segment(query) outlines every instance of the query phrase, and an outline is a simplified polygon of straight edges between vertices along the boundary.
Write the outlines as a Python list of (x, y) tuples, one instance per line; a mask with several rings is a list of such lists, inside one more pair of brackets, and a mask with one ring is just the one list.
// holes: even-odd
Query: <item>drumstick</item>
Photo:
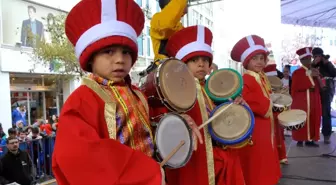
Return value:
[(175, 154), (185, 143), (185, 142), (186, 141), (182, 140), (177, 147), (174, 148), (164, 160), (160, 163), (160, 167), (163, 167)]
[(197, 128), (199, 129), (199, 130), (203, 128), (203, 127), (207, 125), (215, 119), (226, 110), (230, 107), (233, 103), (229, 104), (228, 106), (221, 110), (217, 113), (214, 115), (209, 119)]

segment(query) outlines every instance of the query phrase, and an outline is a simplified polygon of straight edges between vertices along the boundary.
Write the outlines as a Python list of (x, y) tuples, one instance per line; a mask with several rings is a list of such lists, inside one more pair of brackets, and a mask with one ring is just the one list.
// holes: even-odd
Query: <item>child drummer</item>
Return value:
[[(72, 93), (64, 105), (61, 113), (53, 158), (53, 171), (58, 183), (63, 185), (122, 184), (153, 185), (165, 184), (163, 171), (157, 162), (151, 158), (154, 151), (153, 134), (151, 129), (147, 110), (148, 106), (146, 99), (138, 89), (131, 85), (130, 78), (128, 74), (137, 59), (137, 39), (144, 27), (144, 15), (140, 7), (132, 0), (82, 0), (71, 10), (66, 20), (65, 27), (67, 37), (73, 44), (82, 69), (92, 74), (88, 77), (83, 79), (83, 85)], [(188, 123), (192, 124), (191, 118)]]
[[(284, 135), (284, 131), (283, 127), (279, 124), (279, 122), (277, 118), (280, 112), (275, 112), (273, 111), (274, 124), (275, 128), (275, 138), (276, 144), (278, 151), (278, 156), (281, 164), (288, 164), (288, 160), (287, 158), (285, 142)], [(276, 68), (276, 64), (268, 64), (264, 69), (266, 76), (278, 76), (278, 73)], [(272, 89), (270, 84), (269, 82), (267, 83), (268, 87), (268, 91), (273, 91), (270, 89)]]
[[(204, 137), (205, 145), (200, 145), (196, 152), (194, 152), (192, 158), (183, 168), (171, 170), (167, 170), (167, 178), (168, 184), (179, 185), (193, 184), (194, 185), (244, 185), (244, 180), (239, 159), (237, 155), (232, 151), (223, 149), (213, 145), (207, 127), (202, 130), (202, 137)], [(213, 58), (211, 46), (212, 40), (212, 33), (208, 28), (199, 25), (185, 28), (174, 34), (168, 41), (166, 49), (169, 55), (183, 61), (194, 75), (197, 85), (197, 100), (196, 104), (188, 113), (195, 121), (198, 126), (208, 119), (209, 113), (215, 106), (204, 91), (205, 77), (209, 73)], [(242, 98), (237, 98), (234, 103), (241, 103), (243, 102)]]
[(280, 178), (280, 165), (278, 160), (277, 151), (274, 134), (274, 127), (272, 109), (272, 103), (270, 99), (270, 92), (267, 88), (267, 80), (262, 73), (262, 71), (266, 64), (266, 59), (268, 52), (265, 47), (264, 40), (260, 37), (255, 35), (251, 35), (241, 39), (236, 43), (231, 52), (231, 58), (236, 61), (241, 62), (246, 70), (247, 70), (243, 76), (244, 85), (242, 95), (254, 113), (255, 119), (255, 124), (252, 138), (254, 144), (251, 146), (247, 146), (239, 150), (239, 154), (240, 158), (246, 185), (272, 185), (277, 184)]

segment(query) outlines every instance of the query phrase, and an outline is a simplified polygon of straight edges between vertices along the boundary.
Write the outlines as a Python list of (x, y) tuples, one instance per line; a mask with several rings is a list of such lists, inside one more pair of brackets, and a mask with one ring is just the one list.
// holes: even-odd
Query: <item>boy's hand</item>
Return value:
[(192, 132), (194, 143), (194, 151), (198, 150), (197, 149), (197, 144), (198, 146), (197, 138), (201, 145), (202, 143), (203, 145), (203, 141), (202, 136), (195, 122), (194, 121), (189, 115), (185, 114), (181, 114), (181, 115), (187, 122), (189, 126), (192, 130)]

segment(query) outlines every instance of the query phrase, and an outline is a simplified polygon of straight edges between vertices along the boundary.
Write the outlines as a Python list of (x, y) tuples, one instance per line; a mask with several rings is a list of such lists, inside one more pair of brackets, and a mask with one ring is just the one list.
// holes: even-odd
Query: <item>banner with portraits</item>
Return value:
[(47, 42), (51, 42), (50, 34), (48, 31), (48, 25), (54, 24), (54, 16), (64, 13), (54, 9), (46, 7), (31, 3), (21, 0), (2, 0), (2, 31), (3, 37), (2, 44), (15, 45), (20, 44), (21, 46), (28, 47), (33, 47), (36, 42), (37, 41), (33, 39), (42, 39)]

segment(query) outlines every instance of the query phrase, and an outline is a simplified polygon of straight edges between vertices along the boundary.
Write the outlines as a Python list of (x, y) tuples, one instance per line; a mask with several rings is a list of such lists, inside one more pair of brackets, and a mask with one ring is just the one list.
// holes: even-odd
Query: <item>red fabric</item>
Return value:
[[(206, 152), (205, 144), (199, 144), (197, 151), (193, 152), (193, 154), (189, 162), (184, 167), (177, 169), (166, 169), (166, 177), (169, 185), (205, 185), (209, 184), (208, 180), (208, 176)], [(216, 185), (244, 185), (244, 179), (243, 177), (240, 163), (239, 158), (235, 151), (227, 150), (223, 150), (215, 146), (213, 151), (214, 157), (215, 173), (216, 181)], [(200, 108), (198, 102), (196, 102), (195, 106), (186, 114), (190, 115), (194, 119), (197, 125), (202, 125), (202, 117), (200, 112)], [(155, 113), (157, 114), (164, 113), (163, 109), (160, 111)], [(202, 129), (201, 132), (204, 142), (204, 132)]]
[[(176, 56), (180, 49), (189, 44), (196, 41), (201, 44), (206, 44), (210, 46), (211, 46), (213, 37), (211, 30), (209, 28), (202, 26), (201, 27), (204, 27), (204, 40), (197, 40), (198, 30), (199, 25), (194, 25), (196, 26), (191, 26), (183, 29), (177, 32), (170, 37), (167, 44), (166, 49), (167, 52), (169, 56)], [(197, 48), (194, 48), (193, 52), (192, 52), (185, 56), (181, 59), (183, 62), (187, 62), (189, 60), (194, 57), (201, 56), (206, 56), (210, 58), (211, 62), (213, 57), (212, 53), (211, 53), (204, 51), (197, 50)]]
[(284, 159), (287, 159), (286, 148), (285, 143), (284, 132), (284, 128), (280, 125), (278, 120), (277, 118), (279, 114), (278, 112), (274, 112), (273, 115), (274, 113), (275, 132), (275, 139), (278, 152), (278, 157), (280, 161)]
[(280, 166), (276, 146), (272, 147), (271, 139), (271, 122), (270, 118), (266, 118), (264, 117), (268, 111), (270, 104), (270, 99), (264, 96), (261, 87), (254, 77), (248, 74), (243, 75), (244, 84), (243, 93), (242, 91), (243, 97), (253, 111), (255, 118), (255, 125), (254, 130), (252, 135), (253, 145), (251, 146), (247, 146), (239, 150), (239, 154), (245, 179), (246, 185), (273, 185), (277, 184), (279, 180), (281, 175), (280, 170)]
[(50, 124), (44, 124), (40, 126), (40, 129), (43, 133), (44, 131), (47, 135), (51, 135), (52, 133), (52, 128)]
[(300, 68), (293, 73), (292, 78), (292, 86), (291, 93), (293, 101), (291, 108), (294, 109), (298, 109), (303, 110), (307, 112), (307, 95), (306, 90), (310, 88), (314, 88), (314, 92), (310, 92), (310, 118), (309, 129), (307, 126), (307, 122), (303, 128), (296, 131), (292, 131), (292, 136), (293, 140), (298, 141), (308, 141), (308, 129), (310, 133), (310, 139), (314, 141), (318, 141), (320, 136), (320, 128), (322, 112), (318, 82), (318, 80), (314, 79), (315, 86), (313, 87), (311, 82), (306, 74), (306, 69)]
[[(264, 39), (256, 35), (251, 35), (244, 37), (235, 44), (231, 52), (231, 58), (236, 61), (238, 62), (242, 62), (245, 69), (251, 57), (255, 56), (257, 54), (263, 54), (268, 55), (268, 52), (265, 46)], [(244, 53), (246, 51), (250, 49), (251, 50), (251, 54), (250, 52), (246, 57), (244, 61), (241, 61), (241, 57)], [(250, 45), (250, 43), (248, 40), (248, 38), (252, 39), (254, 43), (253, 45)], [(256, 45), (261, 46), (264, 48), (259, 48), (255, 47)]]
[[(80, 37), (88, 30), (94, 26), (102, 22), (102, 7), (101, 0), (81, 0), (77, 5), (72, 8), (67, 17), (65, 24), (65, 31), (67, 36), (71, 43), (75, 46)], [(108, 46), (115, 45), (120, 45), (129, 47), (132, 51), (132, 58), (134, 63), (137, 59), (138, 49), (136, 43), (127, 37), (126, 38), (121, 32), (120, 35), (108, 36), (102, 37), (93, 43), (87, 46), (79, 58), (80, 66), (85, 70), (87, 70), (87, 64), (91, 56), (96, 52)], [(116, 0), (116, 16), (118, 21), (124, 22), (130, 25), (135, 31), (138, 37), (143, 29), (144, 25), (144, 15), (141, 9), (134, 0)]]
[(127, 146), (115, 140), (109, 138), (103, 110), (105, 105), (101, 98), (86, 86), (81, 86), (74, 91), (63, 106), (61, 115), (59, 120), (59, 124), (53, 156), (52, 166), (58, 185), (85, 185), (100, 184), (123, 185), (160, 185), (162, 180), (160, 168), (157, 162), (139, 151), (134, 150)]

